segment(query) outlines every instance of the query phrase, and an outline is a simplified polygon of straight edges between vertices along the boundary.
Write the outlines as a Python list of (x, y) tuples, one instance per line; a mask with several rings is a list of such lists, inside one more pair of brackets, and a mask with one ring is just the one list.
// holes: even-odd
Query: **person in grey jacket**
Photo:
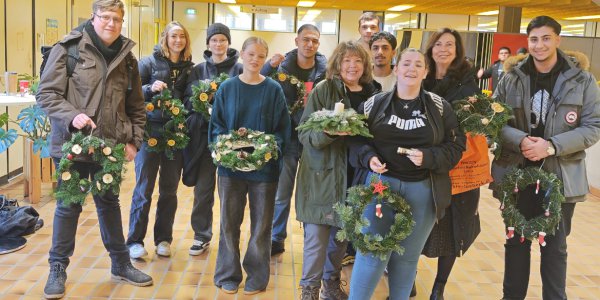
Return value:
[[(84, 24), (82, 30), (74, 30), (52, 49), (40, 81), (37, 97), (37, 102), (51, 119), (51, 155), (57, 165), (62, 155), (61, 146), (71, 139), (71, 134), (87, 127), (94, 129), (93, 134), (111, 143), (125, 143), (125, 158), (129, 161), (133, 160), (141, 147), (146, 117), (137, 64), (131, 51), (135, 43), (120, 34), (124, 15), (124, 3), (119, 0), (95, 0), (92, 6), (93, 11), (91, 19)], [(113, 278), (125, 281), (137, 286), (153, 285), (152, 278), (137, 269), (131, 264), (129, 254), (124, 239), (118, 194), (106, 191), (104, 195), (93, 195), (98, 217), (102, 239), (111, 259), (111, 273)], [(49, 253), (50, 270), (44, 291), (44, 296), (49, 299), (57, 299), (63, 297), (65, 292), (66, 270), (74, 251), (78, 219), (83, 207), (78, 204), (65, 205), (58, 198), (54, 217), (52, 243)], [(67, 52), (65, 43), (78, 42), (79, 59), (71, 76), (67, 76)], [(73, 165), (82, 178), (92, 178), (102, 167), (95, 163), (75, 161)]]
[[(595, 144), (600, 138), (600, 96), (597, 83), (593, 75), (584, 70), (586, 61), (584, 56), (570, 56), (559, 49), (561, 25), (548, 16), (539, 16), (531, 20), (527, 28), (529, 54), (514, 67), (510, 67), (494, 93), (495, 98), (513, 107), (515, 117), (501, 131), (502, 152), (492, 165), (493, 187), (500, 186), (504, 175), (510, 166), (537, 166), (548, 172), (555, 173), (565, 185), (562, 191), (567, 201), (562, 204), (562, 218), (554, 235), (545, 237), (546, 247), (540, 247), (541, 257), (541, 275), (543, 287), (542, 298), (547, 299), (567, 299), (566, 289), (567, 247), (566, 239), (571, 229), (571, 221), (576, 203), (583, 201), (589, 191), (585, 163), (585, 150)], [(520, 235), (516, 235), (507, 240), (505, 246), (505, 270), (503, 288), (504, 299), (524, 299), (527, 293), (530, 269), (531, 241), (520, 242)], [(520, 194), (519, 201), (533, 201), (524, 194)]]
[[(265, 64), (261, 70), (261, 75), (268, 76), (275, 72), (279, 72), (293, 76), (306, 83), (315, 84), (319, 79), (323, 79), (327, 66), (327, 58), (318, 52), (320, 33), (316, 26), (306, 23), (299, 28), (295, 41), (297, 48), (285, 54), (285, 57), (280, 54), (276, 54), (269, 60)], [(273, 219), (272, 242), (271, 256), (285, 252), (284, 242), (287, 236), (287, 227), (297, 169), (302, 149), (296, 129), (298, 125), (304, 109), (302, 108), (291, 112), (291, 142), (283, 156), (283, 166), (279, 180), (275, 202), (275, 210)], [(283, 88), (289, 110), (298, 101), (303, 101), (306, 99), (299, 98), (297, 86), (287, 81), (277, 81)]]
[[(131, 258), (140, 258), (147, 255), (143, 241), (146, 235), (149, 220), (148, 218), (154, 189), (159, 171), (159, 195), (157, 203), (154, 230), (154, 244), (158, 255), (167, 257), (171, 255), (170, 245), (173, 239), (173, 226), (177, 205), (177, 191), (183, 163), (181, 150), (174, 151), (172, 160), (163, 152), (149, 151), (148, 143), (144, 142), (135, 160), (135, 166), (136, 184), (133, 192), (130, 213), (127, 243)], [(170, 89), (173, 99), (180, 99), (186, 87), (188, 74), (193, 66), (191, 59), (191, 43), (187, 30), (176, 20), (166, 25), (152, 55), (142, 58), (139, 65), (140, 74), (145, 101), (150, 103), (153, 97), (166, 89)], [(161, 110), (157, 109), (147, 114), (148, 121), (146, 128), (148, 136), (155, 137), (162, 135), (164, 131), (164, 127), (171, 119), (164, 116)]]
[(187, 124), (190, 140), (183, 152), (183, 165), (182, 182), (187, 186), (194, 186), (194, 202), (191, 214), (191, 225), (194, 232), (194, 241), (189, 250), (190, 255), (199, 255), (208, 249), (213, 234), (212, 229), (214, 197), (216, 180), (215, 176), (216, 168), (213, 162), (208, 146), (208, 135), (209, 121), (201, 113), (192, 111), (192, 104), (190, 100), (193, 85), (197, 85), (199, 80), (212, 79), (223, 73), (228, 74), (230, 78), (243, 73), (243, 65), (238, 62), (240, 54), (236, 49), (230, 48), (231, 42), (230, 28), (220, 23), (214, 23), (208, 27), (206, 42), (208, 49), (204, 51), (205, 62), (196, 65), (189, 76), (184, 96), (186, 106), (190, 112), (187, 120)]

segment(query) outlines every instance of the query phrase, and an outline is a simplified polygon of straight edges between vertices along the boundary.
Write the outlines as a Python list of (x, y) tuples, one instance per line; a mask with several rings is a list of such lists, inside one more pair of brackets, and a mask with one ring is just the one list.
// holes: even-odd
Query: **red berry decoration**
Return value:
[(67, 156), (68, 161), (69, 160), (72, 160), (73, 158), (73, 156), (70, 152)]

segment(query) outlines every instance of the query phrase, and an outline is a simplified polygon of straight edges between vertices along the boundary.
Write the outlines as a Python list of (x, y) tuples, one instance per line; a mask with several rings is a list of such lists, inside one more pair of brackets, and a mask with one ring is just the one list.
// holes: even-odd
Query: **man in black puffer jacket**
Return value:
[[(275, 204), (272, 234), (272, 247), (271, 256), (284, 252), (284, 241), (287, 235), (286, 227), (289, 215), (291, 198), (293, 192), (297, 167), (301, 151), (301, 145), (298, 139), (298, 134), (295, 129), (298, 125), (303, 112), (303, 104), (299, 109), (295, 109), (299, 100), (304, 102), (310, 90), (325, 74), (327, 62), (326, 57), (318, 52), (320, 33), (316, 26), (309, 24), (305, 24), (299, 28), (295, 42), (298, 48), (286, 53), (285, 57), (280, 54), (276, 54), (262, 67), (261, 75), (269, 76), (276, 72), (287, 76), (281, 76), (278, 81), (282, 86), (291, 115), (291, 141), (283, 158), (283, 168), (280, 174)], [(290, 78), (290, 74), (305, 84), (307, 93), (302, 99), (298, 92), (297, 85)]]

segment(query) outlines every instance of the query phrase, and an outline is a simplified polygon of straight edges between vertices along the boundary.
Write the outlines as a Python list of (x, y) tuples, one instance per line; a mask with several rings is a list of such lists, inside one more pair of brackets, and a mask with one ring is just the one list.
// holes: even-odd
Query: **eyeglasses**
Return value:
[(95, 13), (92, 14), (96, 16), (101, 20), (102, 23), (109, 23), (112, 19), (113, 23), (114, 24), (121, 24), (125, 21), (124, 20), (123, 18), (111, 17), (107, 15), (99, 15)]

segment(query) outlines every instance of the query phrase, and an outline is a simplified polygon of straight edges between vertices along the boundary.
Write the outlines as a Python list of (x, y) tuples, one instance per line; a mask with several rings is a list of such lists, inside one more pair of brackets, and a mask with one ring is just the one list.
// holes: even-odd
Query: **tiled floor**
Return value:
[[(200, 256), (194, 257), (187, 255), (194, 236), (189, 224), (193, 189), (180, 185), (178, 210), (174, 230), (173, 256), (169, 258), (158, 257), (154, 252), (151, 228), (145, 241), (150, 255), (143, 261), (134, 264), (153, 276), (155, 285), (148, 287), (137, 287), (110, 281), (110, 261), (100, 239), (97, 216), (93, 202), (89, 201), (81, 214), (74, 256), (68, 269), (67, 292), (65, 299), (85, 298), (98, 299), (276, 299), (290, 300), (299, 298), (298, 283), (301, 275), (302, 259), (302, 229), (297, 221), (289, 222), (290, 237), (286, 241), (286, 252), (271, 261), (271, 280), (266, 292), (253, 296), (223, 294), (213, 285), (213, 281), (219, 232), (218, 219), (218, 201), (215, 207), (214, 239), (210, 250)], [(446, 288), (445, 299), (500, 299), (501, 295), (503, 273), (504, 233), (497, 203), (487, 189), (483, 189), (480, 210), (482, 218), (482, 233), (467, 254), (458, 260)], [(47, 258), (51, 240), (52, 222), (55, 201), (48, 196), (35, 206), (46, 223), (45, 227), (28, 238), (28, 246), (17, 252), (0, 256), (0, 299), (41, 299), (48, 271)], [(572, 233), (569, 239), (569, 265), (567, 287), (569, 299), (600, 299), (600, 199), (590, 196), (587, 202), (577, 205)], [(422, 257), (418, 267), (417, 299), (429, 299), (429, 292), (435, 276), (436, 260)], [(528, 299), (541, 299), (541, 282), (539, 274), (539, 247), (535, 245), (532, 249), (533, 260)], [(130, 202), (133, 185), (133, 165), (129, 165), (121, 196), (123, 223), (127, 227)], [(22, 187), (19, 183), (0, 188), (0, 193), (20, 198)], [(387, 280), (383, 277), (373, 299), (385, 299), (387, 292)], [(244, 251), (249, 232), (248, 216), (246, 214), (242, 237), (242, 251)], [(348, 267), (343, 270), (346, 281), (351, 274), (352, 268)], [(45, 186), (45, 194), (50, 195), (50, 188)], [(152, 215), (149, 220), (152, 227), (154, 219)]]

